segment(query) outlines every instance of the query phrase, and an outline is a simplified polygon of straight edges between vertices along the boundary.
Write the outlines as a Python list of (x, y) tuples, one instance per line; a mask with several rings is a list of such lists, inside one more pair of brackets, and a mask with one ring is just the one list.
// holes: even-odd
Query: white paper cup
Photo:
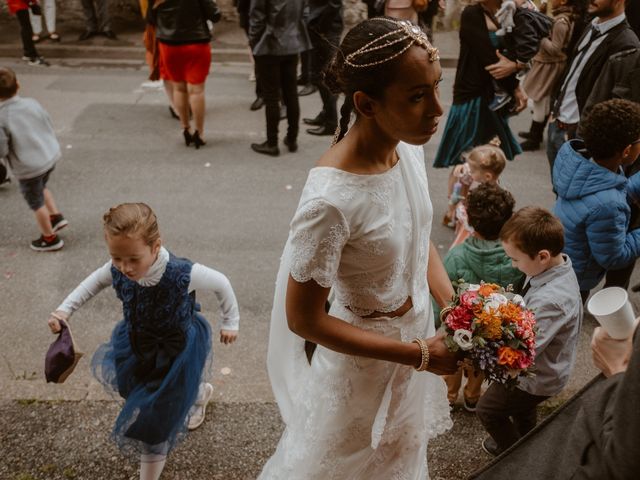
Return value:
[(610, 337), (617, 339), (628, 339), (633, 333), (635, 321), (635, 316), (631, 305), (628, 299), (628, 294), (625, 289), (618, 287), (609, 287), (598, 292), (592, 296), (587, 305), (588, 311), (594, 316)]

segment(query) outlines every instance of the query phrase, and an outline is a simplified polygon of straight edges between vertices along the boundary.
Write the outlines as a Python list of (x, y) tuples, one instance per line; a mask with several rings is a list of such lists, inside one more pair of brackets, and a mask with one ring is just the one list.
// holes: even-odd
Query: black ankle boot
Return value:
[(202, 146), (206, 145), (206, 142), (201, 138), (198, 130), (196, 130), (193, 135), (192, 139), (196, 149), (198, 149)]
[(298, 149), (298, 147), (296, 139), (291, 138), (288, 136), (286, 136), (283, 141), (284, 145), (288, 147), (289, 152), (296, 152)]
[(258, 153), (264, 154), (272, 156), (278, 156), (280, 152), (277, 145), (270, 145), (268, 141), (259, 144), (253, 143), (251, 145), (252, 150)]
[(543, 134), (546, 123), (544, 122), (538, 122), (532, 121), (531, 128), (528, 137), (525, 141), (520, 144), (523, 151), (535, 151), (539, 149), (543, 138)]
[(188, 148), (193, 141), (193, 138), (188, 128), (184, 128), (183, 131), (183, 133), (185, 144)]
[[(540, 122), (531, 121), (531, 125), (529, 131), (522, 131), (518, 132), (518, 136), (526, 140), (531, 139), (533, 134), (536, 130), (536, 125), (540, 123)], [(543, 130), (546, 123), (543, 123)]]
[(324, 110), (321, 110), (317, 116), (312, 118), (303, 118), (303, 123), (307, 125), (314, 126), (321, 126), (325, 124), (326, 120), (326, 115)]

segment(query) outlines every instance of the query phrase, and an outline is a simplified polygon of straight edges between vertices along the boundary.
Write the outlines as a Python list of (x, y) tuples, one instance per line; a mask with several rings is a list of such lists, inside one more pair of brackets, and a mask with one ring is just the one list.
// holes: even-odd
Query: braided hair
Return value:
[(354, 92), (361, 91), (375, 99), (381, 99), (386, 89), (395, 79), (398, 65), (404, 52), (414, 44), (423, 46), (433, 52), (433, 60), (437, 59), (437, 52), (428, 42), (425, 35), (423, 40), (420, 34), (414, 33), (412, 24), (387, 17), (377, 17), (361, 22), (351, 29), (344, 38), (324, 75), (324, 82), (333, 94), (345, 94), (344, 102), (341, 107), (339, 124), (334, 143), (340, 141), (347, 132), (354, 108), (353, 98)]

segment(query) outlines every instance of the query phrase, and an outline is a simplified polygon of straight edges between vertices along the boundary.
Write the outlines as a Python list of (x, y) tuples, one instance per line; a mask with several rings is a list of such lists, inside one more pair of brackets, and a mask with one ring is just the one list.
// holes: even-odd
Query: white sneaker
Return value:
[(188, 423), (188, 430), (195, 430), (204, 422), (206, 414), (206, 408), (213, 394), (213, 386), (209, 383), (203, 383), (203, 393), (202, 398), (199, 397), (191, 408)]
[(160, 89), (164, 88), (164, 83), (161, 79), (156, 81), (146, 81), (141, 84), (141, 88), (144, 89)]

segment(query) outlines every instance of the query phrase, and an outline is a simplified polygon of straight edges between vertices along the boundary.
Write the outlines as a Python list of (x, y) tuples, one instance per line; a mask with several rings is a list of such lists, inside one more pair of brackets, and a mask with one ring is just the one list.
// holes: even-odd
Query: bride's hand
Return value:
[(438, 375), (443, 375), (452, 374), (456, 372), (458, 368), (458, 363), (461, 359), (459, 354), (457, 353), (450, 352), (444, 341), (446, 335), (442, 330), (434, 336), (426, 339), (427, 345), (429, 349), (429, 365), (427, 370)]

